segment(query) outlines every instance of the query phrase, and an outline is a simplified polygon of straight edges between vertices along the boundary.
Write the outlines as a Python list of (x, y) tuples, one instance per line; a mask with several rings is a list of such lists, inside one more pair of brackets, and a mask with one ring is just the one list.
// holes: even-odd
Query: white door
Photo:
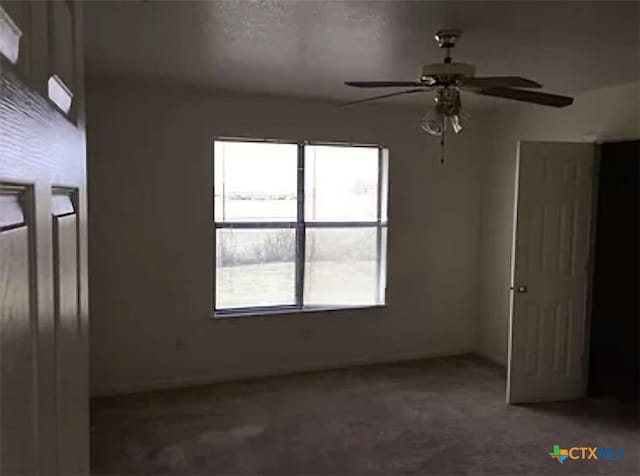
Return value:
[(507, 392), (507, 401), (511, 403), (576, 399), (584, 396), (586, 385), (585, 345), (587, 314), (588, 269), (592, 208), (593, 169), (595, 150), (594, 144), (580, 143), (519, 142), (516, 199), (513, 242)]
[(0, 26), (4, 35), (0, 40), (0, 475), (42, 474), (89, 474), (88, 373), (87, 218), (82, 58), (81, 3), (69, 1), (43, 2), (0, 0)]

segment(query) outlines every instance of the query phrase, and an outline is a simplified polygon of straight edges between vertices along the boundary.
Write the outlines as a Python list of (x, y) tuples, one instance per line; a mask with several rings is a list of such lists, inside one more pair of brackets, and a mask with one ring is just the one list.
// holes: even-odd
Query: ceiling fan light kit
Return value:
[(573, 103), (573, 98), (530, 90), (541, 88), (540, 84), (530, 79), (514, 76), (484, 77), (476, 77), (474, 65), (452, 62), (451, 49), (455, 47), (461, 35), (461, 30), (447, 29), (436, 31), (435, 38), (438, 46), (446, 51), (443, 62), (425, 65), (422, 67), (418, 81), (349, 81), (344, 83), (348, 86), (362, 88), (412, 88), (344, 103), (340, 107), (350, 106), (389, 97), (435, 91), (434, 104), (427, 111), (420, 121), (420, 127), (429, 134), (440, 137), (442, 150), (441, 163), (444, 163), (444, 149), (446, 132), (448, 125), (458, 134), (470, 120), (470, 115), (462, 109), (461, 92), (519, 101), (554, 107), (566, 107)]

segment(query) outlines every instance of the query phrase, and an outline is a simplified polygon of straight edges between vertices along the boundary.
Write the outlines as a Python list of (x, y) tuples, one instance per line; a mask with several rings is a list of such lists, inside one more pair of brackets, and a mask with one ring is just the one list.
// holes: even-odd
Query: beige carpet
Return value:
[[(243, 474), (298, 475), (302, 474), (347, 475), (373, 474), (396, 475), (413, 474), (449, 475), (468, 474), (503, 475), (529, 474), (542, 475), (639, 474), (638, 406), (605, 400), (509, 406), (504, 403), (504, 371), (476, 357), (468, 356), (338, 370), (92, 400), (92, 467), (94, 474), (182, 474), (186, 475)], [(625, 459), (555, 462), (548, 454), (556, 443), (563, 448), (578, 446), (624, 448)]]

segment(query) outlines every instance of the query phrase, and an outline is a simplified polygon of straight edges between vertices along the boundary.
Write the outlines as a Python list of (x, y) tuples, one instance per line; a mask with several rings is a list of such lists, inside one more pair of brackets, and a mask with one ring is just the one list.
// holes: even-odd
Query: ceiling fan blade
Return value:
[(477, 94), (514, 100), (533, 103), (547, 106), (558, 107), (565, 107), (570, 105), (574, 102), (572, 97), (564, 96), (553, 94), (516, 89), (506, 88), (491, 88), (474, 91)]
[(417, 93), (427, 92), (430, 90), (427, 88), (422, 88), (418, 89), (413, 89), (392, 93), (370, 97), (354, 101), (347, 102), (342, 104), (338, 105), (339, 108), (346, 107), (362, 103), (380, 99), (396, 96), (412, 94)]
[(346, 81), (345, 85), (353, 87), (364, 88), (370, 88), (393, 87), (417, 87), (428, 86), (430, 85), (421, 82), (415, 81)]
[(539, 83), (522, 77), (506, 76), (499, 77), (478, 77), (466, 78), (462, 80), (463, 86), (482, 88), (503, 88), (507, 87), (509, 88), (513, 87), (518, 88), (538, 88), (542, 87)]

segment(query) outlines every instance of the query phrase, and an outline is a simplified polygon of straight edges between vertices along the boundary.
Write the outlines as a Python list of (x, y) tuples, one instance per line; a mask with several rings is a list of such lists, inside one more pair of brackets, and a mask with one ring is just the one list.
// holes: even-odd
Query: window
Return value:
[(322, 309), (379, 305), (385, 302), (386, 245), (387, 225), (386, 205), (387, 183), (387, 150), (381, 147), (236, 140), (225, 139), (214, 142), (214, 213), (216, 248), (215, 315)]

